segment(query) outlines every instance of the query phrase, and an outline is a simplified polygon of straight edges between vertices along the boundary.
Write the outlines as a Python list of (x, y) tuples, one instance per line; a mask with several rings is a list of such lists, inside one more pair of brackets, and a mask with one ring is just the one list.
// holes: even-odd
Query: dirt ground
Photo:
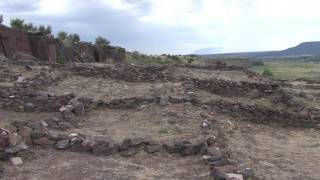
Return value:
[[(245, 91), (243, 96), (232, 96), (217, 94), (201, 89), (194, 88), (192, 92), (200, 103), (196, 104), (189, 102), (169, 103), (163, 106), (156, 103), (143, 104), (133, 109), (124, 109), (96, 108), (83, 115), (78, 126), (60, 132), (67, 133), (79, 133), (88, 136), (100, 136), (113, 139), (118, 142), (128, 137), (149, 137), (160, 142), (164, 142), (176, 139), (186, 139), (191, 141), (211, 137), (222, 133), (225, 138), (223, 143), (233, 159), (237, 161), (237, 166), (241, 168), (251, 167), (255, 171), (256, 179), (307, 180), (315, 180), (320, 179), (320, 131), (315, 128), (285, 127), (274, 125), (252, 123), (244, 119), (240, 113), (236, 116), (211, 109), (204, 105), (207, 102), (218, 100), (252, 105), (257, 104), (280, 109), (291, 107), (273, 103), (274, 95), (253, 98), (247, 96)], [(4, 179), (29, 180), (75, 180), (82, 179), (93, 180), (108, 179), (112, 180), (183, 179), (197, 180), (210, 179), (209, 167), (202, 159), (200, 155), (183, 157), (166, 153), (159, 153), (153, 155), (141, 152), (132, 157), (123, 157), (119, 155), (105, 156), (97, 156), (81, 153), (66, 151), (60, 151), (50, 148), (31, 147), (24, 156), (24, 164), (16, 167), (9, 162), (0, 162), (4, 169)], [(60, 80), (41, 89), (60, 95), (71, 91), (78, 97), (86, 97), (106, 101), (136, 97), (148, 97), (156, 95), (164, 95), (172, 97), (184, 97), (191, 91), (181, 82), (129, 82), (110, 78), (86, 77), (69, 73)], [(244, 72), (239, 70), (225, 71), (178, 67), (173, 73), (173, 77), (191, 77), (204, 80), (219, 79), (235, 82), (243, 81), (248, 82), (260, 82), (258, 78), (251, 78)], [(7, 127), (12, 121), (42, 121), (51, 116), (51, 112), (40, 112), (26, 113), (0, 109), (0, 127)], [(314, 89), (308, 89), (304, 83), (291, 81), (292, 87), (282, 88), (288, 91), (301, 91), (313, 98), (302, 97), (302, 100), (312, 107), (320, 107), (318, 95)], [(13, 71), (29, 78), (37, 74), (39, 67), (30, 72), (26, 72), (21, 66), (15, 65)], [(212, 122), (212, 128), (204, 129), (201, 124), (208, 119)], [(3, 79), (0, 83), (1, 88), (8, 85), (4, 83), (14, 83)], [(54, 69), (53, 73), (62, 74), (58, 69)], [(210, 113), (210, 117), (203, 115)]]

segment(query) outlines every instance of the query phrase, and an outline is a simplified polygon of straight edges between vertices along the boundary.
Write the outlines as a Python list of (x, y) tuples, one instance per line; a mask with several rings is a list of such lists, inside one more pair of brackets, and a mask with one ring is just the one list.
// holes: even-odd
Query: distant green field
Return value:
[(295, 79), (302, 78), (312, 80), (320, 80), (320, 62), (313, 62), (293, 61), (273, 61), (269, 62), (264, 62), (264, 66), (254, 66), (250, 68), (249, 69), (256, 72), (261, 73), (265, 70), (263, 69), (269, 69), (272, 73), (274, 78), (279, 79), (293, 80)]

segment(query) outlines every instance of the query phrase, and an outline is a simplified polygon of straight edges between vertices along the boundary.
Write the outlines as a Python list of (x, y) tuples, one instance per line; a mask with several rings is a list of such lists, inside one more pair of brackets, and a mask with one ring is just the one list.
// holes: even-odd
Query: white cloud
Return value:
[(88, 38), (91, 32), (95, 36), (101, 33), (105, 33), (117, 44), (148, 53), (163, 53), (167, 51), (171, 53), (189, 53), (196, 49), (210, 47), (223, 47), (225, 51), (240, 51), (281, 49), (298, 44), (299, 42), (313, 40), (320, 40), (320, 14), (317, 9), (320, 5), (320, 1), (316, 0), (203, 0), (9, 0), (0, 0), (0, 10), (6, 12), (11, 17), (30, 18), (30, 21), (51, 24), (72, 31), (77, 30)]

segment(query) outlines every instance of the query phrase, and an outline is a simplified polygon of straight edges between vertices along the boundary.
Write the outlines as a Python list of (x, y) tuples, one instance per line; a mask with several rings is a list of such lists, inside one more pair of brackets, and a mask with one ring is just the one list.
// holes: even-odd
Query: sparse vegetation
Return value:
[(57, 36), (60, 40), (63, 40), (67, 39), (68, 35), (69, 34), (64, 31), (60, 31)]
[(268, 69), (264, 69), (263, 73), (261, 74), (264, 76), (268, 77), (272, 77), (273, 76), (272, 72)]
[(80, 36), (77, 34), (76, 33), (68, 35), (67, 39), (73, 43), (77, 43), (80, 42)]
[(249, 65), (254, 66), (263, 66), (264, 64), (264, 62), (262, 61), (254, 61)]
[(100, 36), (98, 36), (95, 40), (95, 45), (100, 46), (109, 46), (110, 43), (111, 42), (106, 39)]
[(273, 78), (278, 79), (290, 80), (301, 79), (312, 80), (316, 80), (320, 79), (320, 63), (317, 61), (292, 60), (291, 60), (268, 60), (270, 61), (265, 61), (263, 66), (255, 66), (248, 68), (251, 70), (261, 74), (263, 73), (265, 69), (267, 69), (271, 71), (273, 75)]
[(163, 128), (159, 129), (159, 134), (168, 134), (169, 132), (167, 128)]
[(129, 63), (138, 64), (161, 64), (180, 63), (192, 63), (198, 60), (199, 60), (196, 56), (184, 55), (172, 55), (168, 54), (156, 55), (146, 55), (141, 53), (137, 51), (133, 51), (135, 52), (128, 52), (127, 55), (127, 60)]
[(44, 26), (46, 25), (41, 25), (37, 26), (32, 23), (25, 23), (25, 21), (21, 19), (17, 18), (10, 20), (10, 24), (11, 28), (12, 28), (24, 31), (31, 32), (36, 32), (38, 31), (44, 34), (51, 34), (52, 32), (52, 27), (50, 25)]
[(72, 34), (68, 34), (67, 32), (61, 31), (60, 31), (57, 36), (59, 40), (60, 39), (66, 46), (68, 46), (72, 44), (80, 42), (80, 36), (77, 34), (76, 33)]

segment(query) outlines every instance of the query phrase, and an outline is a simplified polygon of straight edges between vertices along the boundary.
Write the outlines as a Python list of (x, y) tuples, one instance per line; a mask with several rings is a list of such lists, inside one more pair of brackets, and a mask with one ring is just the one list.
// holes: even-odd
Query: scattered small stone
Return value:
[(14, 121), (10, 124), (12, 125), (19, 129), (19, 128), (27, 125), (27, 122), (23, 121)]
[(25, 65), (25, 69), (29, 71), (33, 70), (32, 69), (32, 66), (28, 65)]
[(239, 174), (237, 174), (227, 173), (226, 176), (226, 180), (244, 180), (243, 175)]
[(36, 110), (36, 108), (34, 104), (32, 103), (26, 103), (24, 107), (24, 111), (27, 112), (35, 112)]
[(36, 129), (32, 131), (31, 136), (32, 139), (39, 139), (45, 136), (46, 136), (47, 133), (43, 130), (41, 129)]
[(15, 146), (22, 141), (22, 137), (16, 133), (12, 134), (10, 134), (9, 137), (9, 142), (10, 146)]
[(60, 150), (65, 150), (70, 148), (70, 144), (69, 140), (65, 139), (67, 140), (61, 140), (57, 141), (57, 143), (53, 146), (56, 148)]
[(132, 147), (132, 148), (122, 151), (119, 152), (120, 155), (126, 157), (130, 157), (136, 155), (139, 151), (140, 150), (136, 147)]
[(22, 141), (20, 142), (16, 145), (15, 146), (11, 146), (5, 149), (5, 152), (8, 153), (12, 154), (20, 152), (24, 150), (28, 149), (28, 146)]
[(142, 145), (143, 144), (147, 141), (146, 140), (145, 138), (132, 138), (131, 141), (131, 146), (135, 147), (136, 146)]
[(246, 180), (247, 179), (254, 178), (255, 174), (254, 170), (250, 168), (245, 168), (243, 172), (243, 174)]
[(166, 150), (166, 152), (171, 153), (179, 153), (181, 149), (181, 147), (177, 145), (173, 144), (175, 143), (168, 142), (162, 145), (164, 147), (162, 148)]
[(160, 106), (164, 106), (168, 105), (169, 99), (169, 97), (164, 95), (163, 95), (159, 97), (161, 98), (160, 99), (159, 102)]
[(223, 153), (220, 148), (216, 147), (209, 147), (207, 150), (207, 155), (219, 157), (223, 157)]
[(211, 172), (211, 176), (212, 176), (214, 180), (226, 180), (226, 177), (224, 172), (219, 169), (214, 168)]
[(88, 152), (92, 150), (92, 146), (93, 147), (95, 142), (89, 139), (85, 139), (80, 143), (82, 144), (72, 144), (72, 148), (71, 149), (72, 151), (83, 152)]
[[(49, 130), (46, 136), (49, 140), (55, 140), (53, 141), (58, 140), (59, 140), (60, 134), (59, 133), (55, 131)], [(67, 139), (66, 137), (65, 139)]]
[(10, 156), (10, 154), (6, 152), (0, 151), (0, 160), (5, 161), (9, 160)]
[(40, 146), (50, 146), (54, 145), (55, 142), (51, 140), (50, 141), (47, 137), (43, 137), (39, 139), (33, 139), (33, 143)]
[(59, 122), (58, 125), (57, 129), (62, 130), (67, 130), (73, 127), (71, 123), (67, 122)]
[(26, 126), (22, 126), (24, 127), (19, 128), (19, 132), (18, 133), (22, 138), (23, 140), (26, 144), (27, 145), (29, 146), (32, 145), (31, 135), (32, 131), (32, 129)]
[(110, 141), (106, 140), (96, 140), (94, 143), (94, 145), (92, 147), (93, 154), (98, 155), (111, 155), (113, 151), (113, 147)]
[(207, 138), (206, 143), (207, 141), (208, 146), (214, 145), (216, 141), (216, 137), (214, 136)]
[(2, 166), (0, 166), (0, 179), (4, 178), (4, 170)]
[(47, 122), (43, 121), (41, 121), (40, 124), (44, 127), (48, 127), (49, 126)]
[(207, 161), (210, 166), (215, 166), (213, 167), (219, 166), (223, 166), (229, 164), (229, 162), (226, 158), (225, 160), (223, 153), (219, 148), (215, 147), (210, 147), (207, 149), (206, 158), (207, 156)]
[(204, 128), (210, 127), (210, 124), (208, 120), (205, 120), (203, 121), (201, 126)]
[(70, 138), (78, 137), (80, 135), (76, 133), (72, 133), (70, 134), (69, 135)]
[(0, 128), (0, 135), (7, 135), (12, 133), (8, 130), (4, 128)]
[(20, 76), (17, 78), (17, 82), (22, 82), (26, 79), (24, 77)]
[(186, 145), (182, 145), (181, 148), (181, 152), (180, 152), (182, 156), (194, 155), (199, 153), (200, 152), (203, 145), (204, 144), (184, 144)]
[(155, 153), (161, 151), (162, 147), (160, 144), (156, 144), (154, 145), (148, 145), (144, 147), (144, 150), (148, 153)]
[(23, 160), (19, 157), (12, 157), (10, 160), (13, 165), (22, 165), (23, 164)]
[(123, 151), (127, 150), (131, 147), (132, 143), (132, 140), (130, 138), (126, 138), (126, 140), (125, 138), (121, 144), (120, 143), (119, 151)]
[(4, 129), (8, 132), (12, 133), (16, 133), (17, 132), (17, 128), (14, 126), (10, 124), (6, 124), (8, 125), (5, 125), (3, 129)]
[(6, 134), (4, 135), (0, 135), (0, 151), (2, 151), (9, 146), (9, 139), (7, 135)]
[(17, 153), (16, 152), (16, 156), (20, 157), (24, 160), (30, 160), (34, 159), (37, 155), (36, 154), (33, 150), (29, 149), (27, 149), (22, 151), (21, 151)]

